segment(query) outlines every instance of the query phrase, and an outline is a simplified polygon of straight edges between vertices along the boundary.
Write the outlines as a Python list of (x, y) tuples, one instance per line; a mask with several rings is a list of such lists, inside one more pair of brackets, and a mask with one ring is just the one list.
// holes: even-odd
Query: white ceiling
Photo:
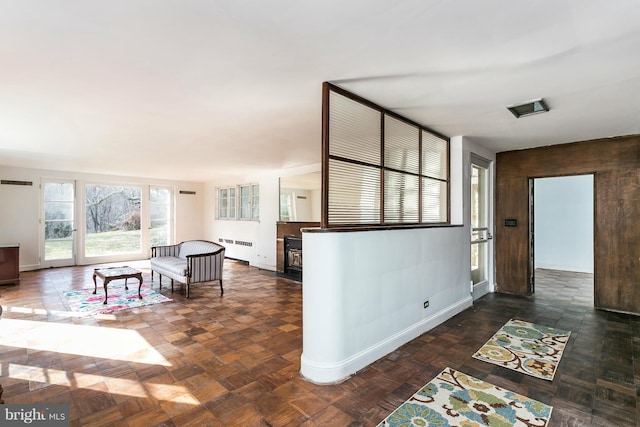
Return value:
[[(0, 164), (72, 171), (185, 180), (214, 180), (230, 174), (248, 175), (320, 162), (321, 132), (321, 82), (330, 81), (446, 135), (464, 135), (497, 151), (640, 133), (640, 2), (636, 0), (538, 0), (531, 2), (507, 0), (324, 0), (92, 0), (0, 0)], [(547, 99), (551, 112), (517, 120), (504, 106), (540, 97)]]

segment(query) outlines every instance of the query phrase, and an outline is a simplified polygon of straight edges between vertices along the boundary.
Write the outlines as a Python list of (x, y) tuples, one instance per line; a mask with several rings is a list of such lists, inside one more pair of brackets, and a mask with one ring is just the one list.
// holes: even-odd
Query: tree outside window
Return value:
[(89, 257), (139, 252), (141, 247), (141, 235), (140, 231), (141, 213), (141, 188), (137, 187), (91, 184), (87, 184), (85, 188), (86, 233), (85, 244), (85, 256)]

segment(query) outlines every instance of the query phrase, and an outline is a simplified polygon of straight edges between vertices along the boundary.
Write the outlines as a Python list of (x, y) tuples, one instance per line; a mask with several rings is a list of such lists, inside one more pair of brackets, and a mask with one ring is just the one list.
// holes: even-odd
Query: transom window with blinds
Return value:
[(428, 224), (449, 223), (449, 139), (426, 128), (329, 83), (324, 83), (323, 88), (323, 202), (322, 227), (360, 225), (367, 226), (405, 224)]

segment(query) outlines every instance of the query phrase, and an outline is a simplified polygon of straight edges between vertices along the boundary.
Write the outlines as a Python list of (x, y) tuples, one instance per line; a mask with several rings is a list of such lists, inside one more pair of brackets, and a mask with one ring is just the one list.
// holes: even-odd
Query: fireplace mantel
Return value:
[(302, 233), (301, 229), (319, 227), (320, 223), (318, 222), (296, 222), (278, 221), (276, 224), (277, 231), (276, 238), (276, 268), (278, 273), (285, 274), (285, 258), (284, 251), (285, 253), (284, 240), (285, 236), (302, 238)]

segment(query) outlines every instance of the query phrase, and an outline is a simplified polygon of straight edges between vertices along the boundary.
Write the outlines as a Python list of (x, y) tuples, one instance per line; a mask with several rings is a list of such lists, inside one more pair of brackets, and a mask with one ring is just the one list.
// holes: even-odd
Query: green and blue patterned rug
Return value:
[(435, 426), (441, 427), (456, 426), (515, 426), (542, 427), (547, 425), (553, 407), (467, 375), (447, 367), (435, 378), (421, 389), (380, 423), (378, 427), (392, 427)]
[(511, 319), (482, 347), (473, 356), (474, 358), (530, 375), (539, 378), (552, 381), (566, 345), (570, 336), (570, 331), (543, 326), (519, 320)]
[(125, 290), (124, 284), (112, 284), (108, 285), (108, 304), (103, 304), (104, 298), (104, 291), (103, 287), (98, 286), (97, 294), (93, 294), (94, 287), (73, 291), (64, 292), (69, 306), (72, 311), (88, 315), (104, 314), (127, 309), (166, 302), (172, 300), (146, 286), (143, 284), (140, 291), (143, 298), (139, 300), (138, 293), (138, 283), (130, 285), (128, 290)]

